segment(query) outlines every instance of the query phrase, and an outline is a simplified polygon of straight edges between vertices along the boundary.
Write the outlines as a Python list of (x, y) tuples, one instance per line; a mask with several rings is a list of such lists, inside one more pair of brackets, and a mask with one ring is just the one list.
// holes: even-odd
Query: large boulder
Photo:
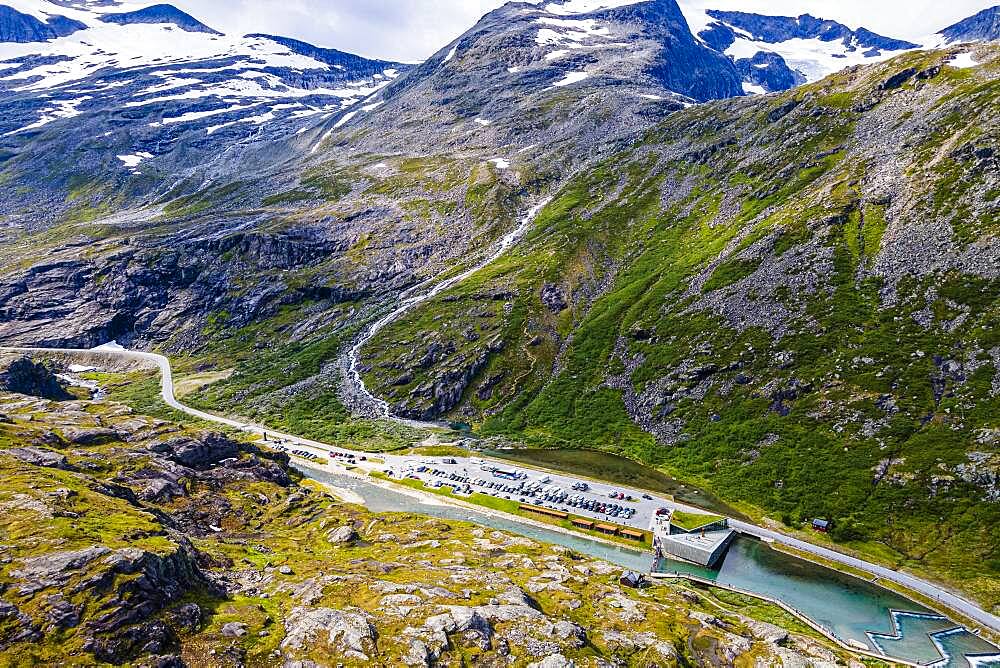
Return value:
[(73, 395), (69, 393), (54, 374), (47, 367), (24, 356), (8, 356), (0, 356), (0, 390), (20, 394), (58, 401), (74, 400)]
[(54, 468), (66, 470), (70, 468), (67, 458), (63, 454), (46, 449), (34, 447), (23, 447), (10, 449), (3, 452), (21, 461), (36, 466), (48, 468)]
[(61, 433), (64, 440), (75, 445), (87, 446), (98, 445), (116, 441), (120, 439), (120, 434), (114, 430), (103, 427), (78, 427), (68, 426), (61, 429)]
[(327, 534), (327, 540), (331, 543), (337, 545), (349, 544), (357, 540), (359, 537), (356, 530), (351, 525), (344, 525), (330, 530)]
[(285, 621), (286, 636), (281, 645), (282, 649), (301, 650), (308, 647), (313, 648), (320, 644), (325, 644), (332, 650), (350, 658), (368, 661), (374, 656), (377, 633), (367, 615), (360, 611), (344, 610), (329, 608), (315, 608), (295, 607)]
[(163, 455), (169, 460), (189, 468), (201, 470), (207, 469), (217, 465), (223, 460), (236, 458), (240, 455), (240, 445), (236, 442), (221, 434), (209, 433), (196, 440), (188, 437), (180, 437), (154, 443), (149, 446), (150, 451)]

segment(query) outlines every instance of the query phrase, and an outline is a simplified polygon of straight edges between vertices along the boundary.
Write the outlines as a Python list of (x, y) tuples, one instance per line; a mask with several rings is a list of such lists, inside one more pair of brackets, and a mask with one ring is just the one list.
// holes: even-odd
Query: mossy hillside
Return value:
[[(198, 336), (202, 343), (180, 365), (180, 373), (215, 368), (221, 359), (236, 370), (232, 377), (195, 393), (189, 400), (203, 408), (241, 415), (311, 437), (358, 447), (372, 447), (381, 432), (385, 449), (405, 445), (409, 437), (401, 433), (386, 434), (373, 423), (351, 420), (336, 395), (338, 382), (331, 371), (345, 344), (364, 325), (357, 310), (379, 297), (368, 294), (371, 288), (357, 288), (358, 300), (330, 304), (309, 295), (318, 294), (318, 285), (350, 290), (362, 273), (386, 261), (386, 244), (372, 241), (399, 233), (375, 228), (358, 236), (346, 253), (291, 272), (275, 271), (272, 278), (300, 297), (275, 312), (265, 312), (248, 324), (227, 309), (208, 313)], [(418, 158), (363, 156), (360, 165), (345, 166), (333, 160), (310, 168), (302, 175), (295, 200), (308, 191), (313, 204), (297, 208), (285, 224), (298, 225), (323, 214), (340, 218), (382, 206), (398, 213), (401, 224), (411, 229), (437, 229), (446, 237), (468, 223), (473, 226), (473, 249), (483, 247), (508, 231), (517, 216), (517, 202), (525, 193), (491, 164), (440, 156)], [(249, 297), (260, 286), (261, 272), (248, 274), (245, 286), (234, 285), (235, 295), (243, 288)], [(190, 349), (190, 332), (167, 346)], [(449, 270), (456, 273), (477, 257), (473, 252)], [(416, 238), (413, 252), (427, 253), (425, 242)], [(227, 266), (239, 266), (240, 257), (222, 257)], [(404, 246), (392, 247), (392, 256), (409, 252)], [(417, 269), (430, 275), (433, 265)]]
[[(593, 447), (626, 454), (698, 483), (757, 516), (768, 514), (796, 526), (816, 516), (834, 519), (833, 538), (894, 565), (932, 574), (992, 605), (996, 604), (996, 513), (987, 488), (968, 473), (973, 452), (996, 453), (993, 349), (997, 344), (998, 281), (951, 269), (907, 277), (887, 276), (885, 258), (894, 256), (908, 227), (921, 225), (927, 216), (954, 230), (957, 251), (972, 238), (989, 243), (989, 229), (962, 232), (969, 211), (985, 212), (995, 174), (964, 157), (995, 140), (996, 128), (983, 104), (995, 92), (984, 74), (955, 78), (947, 66), (937, 75), (914, 79), (898, 90), (881, 90), (879, 85), (902, 68), (939, 64), (943, 54), (922, 54), (839, 75), (781, 96), (710, 104), (673, 115), (640, 146), (573, 181), (540, 215), (534, 233), (505, 259), (395, 324), (365, 352), (373, 365), (368, 385), (386, 393), (391, 373), (399, 373), (396, 340), (420, 343), (422, 334), (456, 342), (456, 355), (474, 356), (483, 350), (482, 342), (459, 342), (483, 285), (506, 288), (500, 346), (451, 414), (482, 423), (478, 430), (545, 446)], [(898, 159), (902, 194), (888, 199), (877, 184), (884, 165), (867, 152), (873, 126), (907, 128), (916, 116), (906, 98), (921, 107), (921, 131), (903, 138), (911, 157)], [(566, 311), (550, 314), (539, 298), (544, 283), (557, 283), (570, 298)], [(771, 329), (734, 323), (731, 313), (788, 314)], [(963, 185), (948, 193), (949, 206), (936, 212), (932, 191), (949, 179)], [(483, 381), (503, 375), (486, 402), (477, 395)], [(415, 371), (413, 387), (437, 373), (434, 365)], [(918, 167), (938, 155), (956, 155), (927, 170)], [(582, 265), (595, 280), (580, 282)], [(626, 404), (621, 387), (636, 393)], [(636, 424), (657, 432), (660, 443)]]

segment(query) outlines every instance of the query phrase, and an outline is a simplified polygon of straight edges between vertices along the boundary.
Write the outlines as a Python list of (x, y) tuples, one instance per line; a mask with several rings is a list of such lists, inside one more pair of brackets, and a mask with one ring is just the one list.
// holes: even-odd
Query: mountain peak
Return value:
[(952, 43), (966, 41), (992, 41), (1000, 39), (1000, 5), (995, 5), (942, 30), (939, 34), (943, 36), (947, 43)]
[(7, 43), (13, 42), (19, 43), (41, 42), (71, 34), (87, 27), (83, 23), (61, 16), (51, 16), (44, 22), (33, 16), (22, 13), (10, 6), (0, 5), (0, 42)]
[(103, 15), (100, 20), (107, 23), (113, 23), (121, 25), (136, 24), (172, 24), (188, 32), (198, 32), (219, 35), (223, 34), (198, 21), (190, 15), (169, 4), (156, 4), (136, 11), (120, 13), (112, 13)]

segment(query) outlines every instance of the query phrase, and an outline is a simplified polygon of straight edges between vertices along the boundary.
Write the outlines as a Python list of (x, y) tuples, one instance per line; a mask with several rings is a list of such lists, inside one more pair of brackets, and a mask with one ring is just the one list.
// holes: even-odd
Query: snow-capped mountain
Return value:
[(176, 126), (212, 134), (227, 128), (240, 127), (251, 130), (266, 120), (295, 120), (332, 113), (363, 100), (407, 69), (407, 65), (366, 59), (278, 37), (263, 35), (227, 36), (168, 4), (135, 9), (116, 3), (56, 3), (43, 0), (16, 0), (15, 6), (1, 6), (0, 51), (0, 135), (7, 137), (35, 132), (58, 119), (117, 108), (133, 119), (145, 120), (148, 128)]
[[(756, 92), (783, 90), (850, 65), (887, 58), (917, 45), (805, 15), (794, 18), (683, 8), (674, 0), (530, 0), (505, 4), (419, 66), (368, 59), (289, 38), (265, 34), (227, 35), (170, 5), (102, 0), (0, 0), (0, 165), (9, 193), (0, 203), (5, 221), (37, 221), (42, 190), (52, 194), (43, 210), (58, 219), (82, 192), (111, 210), (125, 202), (164, 202), (245, 171), (266, 171), (285, 161), (298, 167), (346, 146), (371, 151), (451, 148), (474, 157), (493, 157), (498, 168), (521, 161), (572, 168), (590, 153), (641, 134), (681, 106)], [(989, 35), (995, 12), (971, 18), (948, 35)]]
[(987, 9), (942, 30), (938, 34), (946, 44), (961, 42), (988, 41), (1000, 40), (1000, 4)]
[(798, 17), (768, 16), (746, 12), (690, 9), (685, 13), (692, 29), (704, 43), (732, 58), (743, 74), (745, 91), (758, 93), (784, 90), (804, 82), (817, 80), (848, 66), (876, 62), (920, 46), (911, 42), (882, 36), (864, 28), (852, 29), (840, 23), (804, 14)]
[(639, 133), (672, 111), (693, 103), (743, 95), (739, 73), (732, 61), (693, 37), (675, 0), (568, 0), (508, 3), (483, 17), (472, 29), (375, 95), (372, 104), (380, 105), (370, 110), (353, 109), (327, 122), (327, 131), (312, 151), (341, 146), (347, 136), (362, 150), (411, 149), (426, 142), (426, 150), (434, 151), (449, 146), (467, 153), (493, 154), (499, 166), (538, 159), (543, 152), (550, 152), (543, 164), (562, 160), (574, 165), (602, 144)]

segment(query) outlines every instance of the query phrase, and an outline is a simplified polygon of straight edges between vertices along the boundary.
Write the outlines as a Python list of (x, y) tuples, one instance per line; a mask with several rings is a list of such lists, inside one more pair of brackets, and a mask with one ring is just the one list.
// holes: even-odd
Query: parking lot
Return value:
[(361, 453), (328, 446), (321, 449), (283, 441), (276, 444), (272, 441), (267, 445), (312, 461), (327, 459), (330, 465), (380, 471), (395, 479), (412, 478), (432, 488), (450, 487), (457, 496), (478, 493), (641, 530), (650, 530), (658, 511), (676, 506), (670, 499), (607, 483), (585, 480), (570, 475), (540, 471), (527, 467), (474, 457), (436, 457), (380, 453), (376, 461)]
[(478, 460), (444, 460), (404, 463), (402, 467), (391, 467), (386, 471), (391, 477), (418, 479), (430, 488), (450, 487), (456, 495), (484, 494), (499, 498), (648, 530), (653, 515), (662, 502), (656, 502), (650, 495), (634, 496), (609, 486), (512, 467), (507, 468)]

